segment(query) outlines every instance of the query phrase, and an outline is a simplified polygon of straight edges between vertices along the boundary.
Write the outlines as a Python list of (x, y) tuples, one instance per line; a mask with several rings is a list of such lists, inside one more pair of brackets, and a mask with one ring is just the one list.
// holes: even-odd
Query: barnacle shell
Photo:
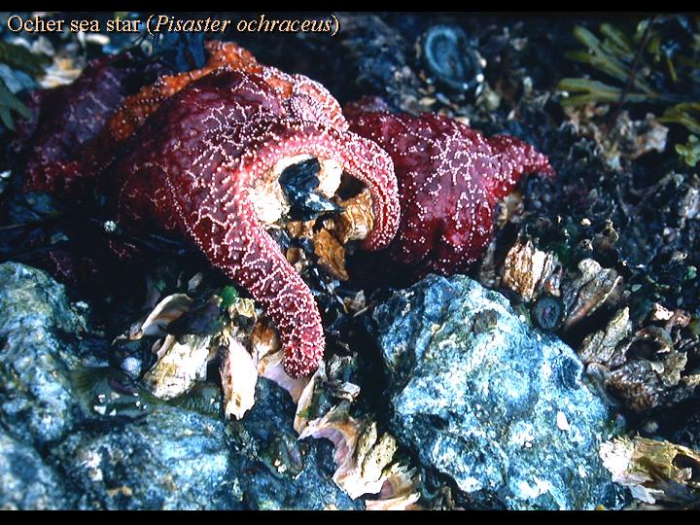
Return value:
[(629, 308), (625, 307), (617, 312), (609, 322), (605, 329), (588, 336), (585, 338), (579, 351), (579, 355), (585, 363), (589, 363), (593, 362), (605, 365), (609, 367), (621, 365), (625, 358), (625, 353), (629, 345), (625, 346), (621, 352), (616, 350), (620, 342), (627, 338), (631, 334), (632, 326), (629, 315)]
[(416, 504), (420, 497), (420, 493), (417, 489), (418, 476), (415, 470), (406, 466), (395, 463), (389, 469), (388, 476), (379, 494), (379, 499), (375, 500), (366, 499), (366, 506), (367, 510), (414, 510), (420, 508)]
[(628, 112), (620, 111), (612, 125), (598, 123), (604, 115), (599, 105), (588, 104), (576, 107), (568, 107), (564, 109), (574, 129), (581, 135), (589, 136), (595, 140), (602, 159), (611, 170), (619, 170), (632, 159), (636, 159), (645, 154), (652, 151), (664, 152), (666, 145), (669, 129), (660, 123), (653, 114), (648, 113), (643, 120), (632, 120)]
[(359, 420), (350, 416), (342, 406), (336, 406), (321, 418), (308, 423), (300, 434), (301, 439), (308, 437), (331, 439), (335, 446), (334, 459), (338, 467), (333, 477), (334, 481), (353, 499), (369, 493), (373, 494), (380, 492), (388, 476), (387, 470), (397, 449), (395, 439), (388, 434), (378, 436), (376, 422)]
[(318, 259), (320, 265), (333, 276), (338, 279), (344, 280), (348, 280), (349, 276), (345, 267), (345, 249), (337, 239), (327, 230), (323, 228), (314, 236), (314, 252)]
[[(530, 302), (552, 277), (556, 270), (561, 267), (556, 255), (535, 248), (529, 239), (524, 243), (518, 241), (508, 252), (504, 266), (503, 284), (521, 296), (523, 301)], [(548, 293), (554, 293), (551, 288)]]
[(563, 299), (569, 313), (564, 326), (568, 328), (590, 315), (613, 297), (622, 281), (622, 277), (612, 268), (604, 268), (596, 261), (590, 258), (579, 261), (578, 268), (581, 275), (572, 282), (570, 286), (566, 287)]
[[(628, 407), (636, 411), (643, 411), (688, 397), (700, 380), (700, 375), (688, 373), (686, 369), (688, 362), (688, 353), (675, 347), (670, 331), (677, 321), (681, 327), (688, 325), (689, 317), (685, 312), (671, 312), (658, 305), (649, 313), (649, 320), (666, 321), (667, 327), (649, 325), (639, 329), (632, 335), (632, 324), (628, 307), (619, 310), (608, 323), (605, 329), (586, 336), (578, 353), (583, 361), (589, 365), (589, 369), (599, 375), (610, 392), (616, 393)], [(628, 352), (635, 346), (645, 348), (645, 352)]]
[(345, 211), (340, 216), (337, 227), (337, 235), (341, 243), (345, 245), (348, 241), (355, 240), (362, 240), (372, 231), (374, 224), (374, 216), (372, 210), (372, 199), (370, 191), (365, 188), (357, 195), (346, 200), (339, 201)]
[[(284, 371), (279, 342), (263, 323), (259, 323), (253, 334), (254, 350), (258, 358), (258, 370), (262, 376), (272, 380), (287, 390), (297, 404), (294, 427), (301, 440), (308, 437), (329, 439), (334, 445), (334, 460), (337, 466), (333, 479), (352, 499), (368, 494), (380, 494), (379, 499), (368, 502), (368, 508), (411, 508), (420, 496), (416, 489), (418, 481), (415, 471), (393, 461), (397, 446), (395, 439), (389, 434), (378, 435), (376, 422), (366, 418), (353, 418), (348, 411), (348, 405), (360, 394), (357, 385), (337, 380), (329, 381), (329, 377), (342, 376), (342, 359), (331, 360), (321, 365), (311, 378), (291, 378)], [(342, 400), (323, 414), (318, 414), (318, 402), (329, 390), (335, 399)]]

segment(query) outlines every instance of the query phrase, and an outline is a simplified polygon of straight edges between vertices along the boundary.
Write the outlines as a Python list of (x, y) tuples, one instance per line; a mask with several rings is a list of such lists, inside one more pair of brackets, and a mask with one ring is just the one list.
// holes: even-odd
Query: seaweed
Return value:
[(700, 161), (700, 139), (695, 135), (691, 135), (686, 144), (676, 144), (675, 149), (677, 153), (689, 167), (695, 167)]
[(4, 81), (0, 78), (0, 120), (4, 126), (10, 130), (14, 130), (13, 112), (26, 119), (30, 117), (30, 109), (18, 99), (6, 86)]
[[(12, 75), (16, 70), (25, 73), (33, 78), (40, 76), (44, 73), (44, 66), (49, 62), (48, 58), (33, 53), (23, 46), (4, 42), (0, 42), (0, 64), (7, 66), (11, 70), (8, 74)], [(25, 119), (30, 117), (30, 110), (12, 91), (5, 78), (0, 77), (0, 122), (11, 131), (15, 130), (13, 114), (16, 114)]]
[(598, 35), (583, 26), (575, 26), (573, 33), (575, 38), (584, 48), (566, 53), (567, 59), (586, 65), (591, 75), (577, 78), (562, 78), (557, 87), (567, 94), (560, 101), (563, 106), (576, 106), (590, 103), (627, 104), (645, 104), (657, 107), (660, 114), (659, 122), (679, 124), (695, 135), (700, 133), (700, 30), (700, 17), (692, 21), (689, 17), (677, 16), (657, 17), (642, 20), (631, 30), (607, 23), (600, 24)]

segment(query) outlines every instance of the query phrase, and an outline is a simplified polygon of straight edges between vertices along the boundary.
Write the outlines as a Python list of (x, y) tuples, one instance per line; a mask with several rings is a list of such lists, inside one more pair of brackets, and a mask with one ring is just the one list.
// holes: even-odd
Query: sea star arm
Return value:
[(79, 78), (72, 83), (49, 90), (37, 90), (32, 93), (28, 104), (33, 114), (30, 119), (20, 122), (14, 141), (20, 157), (24, 162), (25, 177), (23, 183), (23, 191), (43, 191), (57, 195), (70, 196), (73, 203), (89, 202), (95, 182), (95, 171), (88, 165), (84, 149), (101, 131), (106, 121), (127, 96), (157, 74), (163, 72), (163, 67), (155, 62), (146, 62), (127, 52), (120, 55), (102, 57), (89, 62)]
[(374, 228), (363, 244), (371, 250), (387, 246), (398, 228), (399, 208), (396, 182), (390, 157), (375, 144), (352, 133), (292, 118), (286, 105), (278, 100), (267, 83), (257, 75), (230, 71), (211, 74), (162, 104), (134, 137), (117, 163), (104, 176), (104, 191), (115, 196), (112, 200), (118, 221), (132, 231), (157, 225), (185, 236), (201, 249), (213, 265), (220, 268), (262, 304), (277, 326), (285, 351), (285, 367), (292, 376), (306, 375), (314, 370), (322, 357), (325, 345), (320, 315), (312, 294), (265, 230), (251, 201), (251, 189), (256, 182), (275, 177), (277, 163), (303, 155), (335, 161), (348, 173), (366, 184), (372, 193), (375, 216)]
[(389, 153), (394, 162), (402, 205), (402, 215), (398, 233), (390, 248), (390, 254), (394, 260), (411, 267), (420, 275), (432, 271), (446, 275), (466, 271), (484, 252), (492, 235), (494, 207), (498, 201), (510, 193), (524, 174), (534, 172), (550, 175), (555, 174), (547, 158), (522, 140), (506, 135), (489, 138), (459, 122), (444, 116), (429, 114), (417, 116), (389, 112), (381, 100), (366, 98), (348, 105), (346, 113), (351, 130), (376, 142)]
[(376, 219), (374, 228), (363, 244), (370, 250), (385, 247), (394, 236), (398, 223), (398, 204), (395, 181), (390, 160), (375, 144), (349, 133), (343, 134), (327, 129), (319, 129), (314, 123), (265, 120), (255, 129), (246, 131), (257, 138), (247, 146), (241, 158), (217, 167), (212, 186), (226, 188), (224, 195), (212, 189), (198, 210), (183, 219), (188, 225), (189, 235), (208, 257), (211, 263), (220, 268), (262, 304), (276, 325), (285, 351), (284, 369), (293, 377), (309, 374), (315, 370), (323, 356), (324, 340), (320, 314), (310, 291), (257, 219), (255, 211), (248, 197), (248, 191), (252, 183), (271, 171), (277, 163), (287, 158), (306, 155), (337, 161), (349, 173), (368, 185), (374, 197)]

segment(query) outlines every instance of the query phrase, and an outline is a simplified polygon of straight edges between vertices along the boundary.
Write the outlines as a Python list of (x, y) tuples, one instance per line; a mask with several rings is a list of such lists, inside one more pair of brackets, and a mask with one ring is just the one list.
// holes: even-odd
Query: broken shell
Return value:
[(251, 345), (253, 357), (259, 375), (276, 383), (289, 393), (295, 403), (297, 403), (304, 390), (311, 381), (308, 377), (292, 378), (285, 372), (283, 364), (283, 352), (277, 331), (265, 320), (259, 320), (256, 324), (251, 335)]
[(166, 329), (169, 324), (180, 317), (189, 309), (193, 302), (191, 298), (184, 294), (173, 294), (162, 299), (148, 315), (144, 321), (132, 325), (129, 335), (129, 339), (136, 340), (146, 336), (152, 336), (163, 337), (167, 335)]
[(378, 435), (376, 423), (365, 418), (354, 418), (348, 414), (348, 408), (360, 392), (359, 386), (343, 381), (350, 361), (346, 358), (330, 358), (322, 363), (311, 378), (290, 378), (283, 368), (283, 354), (277, 333), (264, 318), (256, 323), (251, 336), (253, 355), (259, 375), (275, 382), (288, 392), (297, 405), (293, 427), (301, 440), (309, 437), (329, 439), (334, 444), (334, 460), (337, 466), (333, 478), (336, 484), (354, 499), (363, 495), (380, 493), (380, 499), (368, 503), (368, 508), (411, 508), (421, 495), (417, 490), (418, 480), (415, 471), (392, 462), (397, 446), (395, 439), (389, 434)]
[(366, 310), (367, 308), (367, 300), (363, 290), (361, 290), (354, 295), (343, 299), (343, 305), (345, 313), (352, 315), (356, 315)]
[(385, 434), (378, 438), (376, 422), (368, 422), (352, 418), (342, 406), (333, 407), (324, 417), (309, 422), (300, 435), (300, 440), (309, 437), (330, 439), (335, 445), (334, 461), (338, 467), (333, 477), (334, 480), (353, 500), (365, 494), (375, 494), (380, 492), (388, 476), (388, 467), (397, 448), (396, 442), (392, 436)]
[(188, 293), (192, 293), (196, 291), (197, 288), (201, 285), (203, 278), (203, 273), (198, 271), (192, 278), (187, 281), (187, 289)]
[(579, 134), (591, 137), (595, 140), (602, 159), (611, 170), (620, 170), (622, 165), (651, 151), (663, 152), (665, 148), (669, 129), (658, 122), (655, 116), (649, 112), (643, 120), (632, 120), (628, 112), (624, 111), (619, 112), (612, 126), (605, 124), (599, 124), (603, 106), (591, 104), (587, 104), (576, 107), (568, 107), (564, 109), (574, 128)]
[(255, 303), (252, 299), (239, 297), (235, 299), (228, 309), (229, 316), (234, 319), (239, 316), (251, 319), (256, 319), (257, 315)]
[(658, 303), (654, 303), (651, 310), (649, 314), (649, 319), (652, 321), (666, 321), (670, 320), (673, 316), (673, 312), (667, 309)]
[(648, 325), (639, 329), (632, 335), (632, 324), (628, 307), (619, 310), (604, 329), (587, 336), (578, 352), (580, 357), (588, 366), (588, 372), (595, 372), (608, 391), (617, 395), (633, 411), (645, 411), (652, 408), (677, 402), (689, 397), (699, 382), (700, 376), (689, 374), (686, 368), (688, 364), (688, 353), (677, 346), (671, 331), (677, 321), (680, 327), (686, 327), (690, 317), (686, 312), (678, 311), (673, 313), (659, 305), (655, 305), (647, 319), (651, 321), (664, 322), (668, 328), (655, 325)]
[(223, 392), (224, 415), (227, 419), (232, 416), (240, 420), (248, 410), (252, 408), (255, 402), (255, 389), (258, 377), (258, 372), (253, 359), (240, 342), (233, 337), (229, 337), (227, 346), (223, 348), (220, 370), (222, 388)]
[(420, 498), (420, 493), (417, 489), (419, 478), (415, 470), (403, 465), (395, 463), (390, 467), (387, 478), (379, 494), (379, 499), (375, 500), (366, 500), (366, 506), (367, 510), (416, 510), (420, 508), (416, 503)]
[(377, 426), (376, 422), (372, 421), (367, 427), (365, 432), (359, 438), (356, 453), (356, 461), (359, 465), (363, 483), (366, 484), (373, 484), (374, 480), (378, 480), (382, 479), (382, 487), (386, 478), (384, 470), (390, 463), (398, 447), (394, 438), (385, 432), (381, 437), (378, 437)]
[(688, 448), (665, 441), (658, 441), (637, 436), (632, 440), (626, 437), (620, 437), (601, 444), (600, 456), (606, 469), (611, 472), (613, 481), (629, 487), (633, 497), (647, 503), (654, 504), (657, 500), (677, 501), (681, 498), (687, 501), (697, 500), (697, 490), (700, 486), (700, 480), (697, 473), (700, 468), (700, 455)]
[(211, 336), (198, 336), (190, 335), (182, 337), (182, 342), (178, 341), (175, 336), (169, 335), (164, 340), (157, 342), (153, 351), (159, 355), (159, 361), (143, 376), (142, 383), (153, 395), (162, 399), (172, 399), (189, 391), (197, 381), (202, 381), (206, 378), (207, 364), (213, 355), (210, 349)]
[(372, 209), (372, 199), (371, 192), (365, 187), (359, 194), (349, 199), (340, 201), (340, 205), (346, 210), (334, 221), (336, 224), (336, 236), (343, 245), (352, 240), (361, 240), (366, 238), (374, 227), (374, 217)]
[(632, 329), (629, 308), (625, 307), (617, 312), (609, 322), (605, 329), (588, 336), (585, 338), (579, 351), (579, 356), (586, 364), (593, 363), (597, 363), (612, 367), (620, 366), (626, 359), (625, 353), (629, 347), (629, 343), (622, 346), (618, 351), (618, 345), (630, 335)]
[(287, 223), (286, 228), (290, 235), (295, 238), (313, 238), (313, 227), (315, 223), (315, 220), (307, 221), (300, 221), (290, 221)]
[(579, 261), (578, 268), (581, 275), (565, 288), (563, 299), (569, 313), (564, 326), (569, 328), (594, 312), (606, 302), (612, 303), (618, 297), (622, 282), (622, 277), (612, 268), (604, 268), (596, 261), (590, 258)]
[(319, 231), (314, 238), (314, 252), (318, 259), (319, 265), (335, 278), (342, 280), (348, 280), (349, 276), (345, 267), (345, 250), (335, 237), (333, 237), (329, 231), (324, 228)]

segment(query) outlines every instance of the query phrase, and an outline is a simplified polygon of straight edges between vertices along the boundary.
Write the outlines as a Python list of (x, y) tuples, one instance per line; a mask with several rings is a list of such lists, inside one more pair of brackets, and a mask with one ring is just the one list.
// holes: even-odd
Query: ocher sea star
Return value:
[(143, 85), (151, 82), (165, 71), (157, 62), (147, 62), (127, 51), (119, 55), (103, 57), (90, 61), (78, 79), (71, 84), (47, 90), (38, 90), (31, 93), (28, 105), (33, 114), (32, 118), (21, 123), (14, 138), (15, 146), (24, 164), (24, 190), (29, 191), (42, 191), (69, 198), (72, 204), (88, 202), (94, 187), (96, 174), (93, 166), (86, 166), (86, 148), (102, 130), (110, 114), (123, 103), (125, 96), (135, 94)]
[[(374, 228), (363, 242), (365, 249), (379, 249), (390, 243), (398, 226), (399, 212), (398, 193), (391, 159), (377, 145), (350, 132), (336, 100), (320, 84), (300, 75), (287, 75), (275, 69), (256, 64), (250, 54), (233, 52), (229, 43), (226, 56), (243, 57), (240, 72), (227, 63), (203, 74), (192, 73), (156, 84), (161, 87), (173, 84), (176, 88), (162, 96), (143, 96), (147, 89), (125, 101), (109, 123), (128, 123), (130, 132), (108, 124), (98, 138), (79, 155), (92, 160), (94, 172), (98, 173), (97, 194), (104, 198), (106, 211), (129, 232), (164, 231), (184, 237), (204, 252), (209, 261), (250, 292), (264, 307), (276, 325), (285, 350), (285, 370), (294, 377), (313, 373), (323, 355), (325, 344), (320, 315), (311, 292), (267, 233), (263, 224), (279, 219), (279, 213), (265, 216), (268, 192), (282, 194), (277, 179), (287, 165), (312, 156), (320, 160), (324, 170), (347, 172), (367, 185), (373, 197)], [(129, 111), (138, 118), (123, 119), (124, 111)], [(324, 190), (331, 193), (338, 187), (331, 185)], [(107, 134), (109, 147), (104, 148)], [(52, 176), (60, 177), (60, 169)]]
[[(251, 53), (232, 42), (207, 41), (204, 46), (210, 55), (204, 68), (175, 75), (162, 76), (153, 84), (145, 87), (135, 94), (127, 98), (121, 106), (109, 120), (103, 132), (104, 138), (101, 147), (128, 139), (159, 106), (163, 102), (193, 82), (218, 69), (229, 69), (258, 74), (285, 100), (291, 99), (301, 105), (297, 110), (298, 116), (313, 119), (321, 119), (321, 123), (327, 123), (340, 128), (347, 129), (347, 124), (343, 118), (340, 105), (325, 88), (318, 83), (302, 75), (290, 75), (270, 66), (259, 64)], [(320, 111), (307, 111), (317, 107)], [(307, 112), (303, 111), (305, 105)]]
[(294, 377), (307, 374), (316, 368), (324, 349), (321, 319), (312, 294), (259, 222), (250, 194), (255, 183), (279, 176), (277, 166), (288, 159), (306, 155), (338, 163), (344, 170), (366, 184), (375, 198), (375, 228), (363, 244), (370, 249), (382, 248), (391, 240), (398, 224), (398, 203), (391, 161), (378, 146), (349, 132), (344, 132), (299, 118), (299, 105), (293, 98), (283, 101), (261, 77), (248, 73), (224, 71), (211, 74), (192, 84), (165, 102), (147, 121), (103, 180), (113, 188), (105, 194), (118, 196), (113, 202), (117, 221), (134, 231), (155, 224), (191, 239), (206, 255), (212, 264), (222, 269), (263, 304), (276, 325), (285, 349), (285, 370)]
[(393, 159), (398, 180), (402, 214), (398, 233), (390, 248), (392, 258), (415, 269), (420, 276), (430, 271), (448, 275), (464, 271), (482, 255), (492, 236), (494, 205), (513, 190), (523, 174), (538, 172), (548, 175), (555, 174), (547, 158), (528, 144), (512, 136), (504, 135), (488, 138), (467, 126), (447, 117), (427, 113), (417, 117), (406, 114), (390, 113), (380, 99), (366, 98), (345, 107), (351, 130), (378, 143)]

